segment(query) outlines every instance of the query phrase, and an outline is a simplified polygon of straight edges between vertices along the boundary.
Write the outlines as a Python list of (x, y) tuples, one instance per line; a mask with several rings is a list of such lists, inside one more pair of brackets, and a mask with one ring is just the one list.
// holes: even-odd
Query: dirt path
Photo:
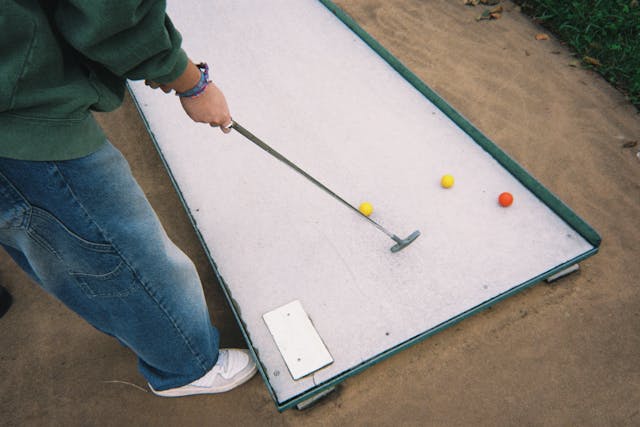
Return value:
[[(478, 10), (450, 0), (346, 0), (337, 2), (368, 31), (466, 117), (595, 228), (604, 237), (600, 253), (582, 264), (582, 271), (552, 285), (540, 284), (355, 376), (324, 403), (308, 411), (277, 414), (261, 379), (257, 378), (244, 387), (222, 396), (163, 400), (116, 380), (145, 385), (136, 370), (134, 357), (114, 341), (87, 326), (36, 287), (1, 252), (0, 257), (0, 281), (15, 294), (14, 307), (0, 322), (0, 424), (13, 425), (289, 425), (637, 425), (640, 421), (640, 226), (640, 163), (638, 146), (623, 148), (623, 144), (640, 139), (640, 116), (628, 102), (595, 73), (569, 66), (573, 58), (556, 40), (536, 41), (534, 35), (542, 31), (506, 1), (500, 20), (477, 22)], [(99, 117), (112, 141), (123, 150), (173, 239), (195, 260), (204, 281), (211, 311), (222, 332), (224, 345), (242, 345), (238, 329), (216, 286), (214, 276), (159, 159), (129, 99), (119, 111)], [(232, 108), (234, 94), (227, 94)]]

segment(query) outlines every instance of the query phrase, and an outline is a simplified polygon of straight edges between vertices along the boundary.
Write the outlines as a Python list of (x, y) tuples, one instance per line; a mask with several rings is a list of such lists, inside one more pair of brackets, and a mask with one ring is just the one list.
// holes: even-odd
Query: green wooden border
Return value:
[(601, 238), (596, 231), (577, 215), (557, 197), (530, 175), (527, 171), (511, 158), (427, 85), (358, 24), (331, 0), (318, 0), (355, 33), (393, 68), (448, 117), (463, 130), (479, 145), (493, 157), (519, 181), (573, 228), (591, 244), (596, 247), (600, 245)]
[(345, 12), (330, 0), (318, 0), (349, 28), (355, 33), (374, 51), (486, 151), (519, 181), (571, 227), (591, 244), (593, 248), (581, 255), (468, 310), (380, 354), (300, 395), (283, 402), (279, 402), (266, 374), (241, 315), (241, 311), (224, 279), (220, 274), (216, 264), (178, 185), (136, 98), (132, 97), (174, 186), (210, 262), (243, 335), (254, 358), (258, 363), (258, 369), (278, 410), (284, 411), (340, 383), (373, 365), (497, 303), (597, 253), (602, 240), (597, 232), (511, 158), (450, 105), (361, 27)]

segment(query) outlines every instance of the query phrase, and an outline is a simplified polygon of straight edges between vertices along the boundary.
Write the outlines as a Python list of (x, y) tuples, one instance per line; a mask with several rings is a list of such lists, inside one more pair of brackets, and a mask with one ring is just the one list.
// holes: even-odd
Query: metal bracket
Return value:
[(318, 403), (318, 402), (337, 389), (337, 384), (313, 396), (308, 399), (301, 402), (296, 405), (296, 409), (301, 411), (307, 409), (312, 406)]
[(546, 278), (546, 283), (550, 283), (570, 274), (579, 270), (579, 264), (573, 264), (573, 265), (561, 271)]

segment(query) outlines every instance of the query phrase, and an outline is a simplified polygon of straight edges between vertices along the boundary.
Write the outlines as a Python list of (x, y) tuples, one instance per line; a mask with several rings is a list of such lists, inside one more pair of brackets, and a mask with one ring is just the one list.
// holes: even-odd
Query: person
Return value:
[(12, 303), (12, 297), (11, 295), (4, 287), (0, 286), (0, 318), (3, 317), (10, 307)]
[(23, 0), (0, 0), (0, 52), (0, 243), (17, 264), (39, 285), (99, 330), (114, 337), (137, 354), (139, 370), (155, 394), (170, 397), (227, 391), (247, 381), (258, 371), (247, 349), (219, 349), (219, 331), (212, 325), (198, 274), (192, 262), (168, 237), (120, 152), (109, 142), (90, 111), (112, 111), (123, 102), (126, 79), (147, 80), (152, 87), (175, 92), (185, 111), (194, 121), (220, 127), (225, 134), (232, 118), (223, 92), (209, 80), (205, 64), (195, 65), (181, 47), (182, 37), (167, 15), (164, 0), (63, 0), (53, 1)]

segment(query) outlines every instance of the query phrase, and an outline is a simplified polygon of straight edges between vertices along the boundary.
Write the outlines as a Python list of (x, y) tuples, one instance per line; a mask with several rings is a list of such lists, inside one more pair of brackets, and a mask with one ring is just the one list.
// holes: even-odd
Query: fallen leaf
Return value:
[(501, 0), (480, 0), (480, 3), (487, 5), (495, 5), (499, 4)]
[(489, 9), (487, 9), (483, 11), (481, 15), (479, 15), (476, 19), (477, 21), (486, 20), (490, 20), (491, 18), (491, 13)]
[(600, 66), (602, 65), (600, 61), (597, 59), (589, 56), (585, 56), (583, 59), (584, 62), (591, 65), (596, 66)]
[(529, 51), (525, 49), (524, 52), (526, 56), (530, 56), (531, 55)]
[(572, 61), (568, 64), (570, 67), (578, 67), (580, 65), (580, 61), (576, 60), (574, 60)]
[(477, 21), (486, 20), (499, 19), (501, 18), (501, 14), (503, 10), (502, 6), (499, 6), (492, 9), (485, 9), (482, 14), (477, 17), (476, 19)]
[(637, 146), (638, 145), (638, 141), (627, 141), (621, 146), (624, 148), (633, 148)]
[(549, 36), (548, 35), (543, 33), (538, 33), (540, 34), (536, 34), (535, 39), (540, 41), (541, 40), (548, 40), (549, 38)]
[(557, 55), (561, 54), (561, 51), (553, 51), (550, 53)]
[(471, 6), (477, 6), (479, 4), (479, 0), (464, 0), (464, 5)]

